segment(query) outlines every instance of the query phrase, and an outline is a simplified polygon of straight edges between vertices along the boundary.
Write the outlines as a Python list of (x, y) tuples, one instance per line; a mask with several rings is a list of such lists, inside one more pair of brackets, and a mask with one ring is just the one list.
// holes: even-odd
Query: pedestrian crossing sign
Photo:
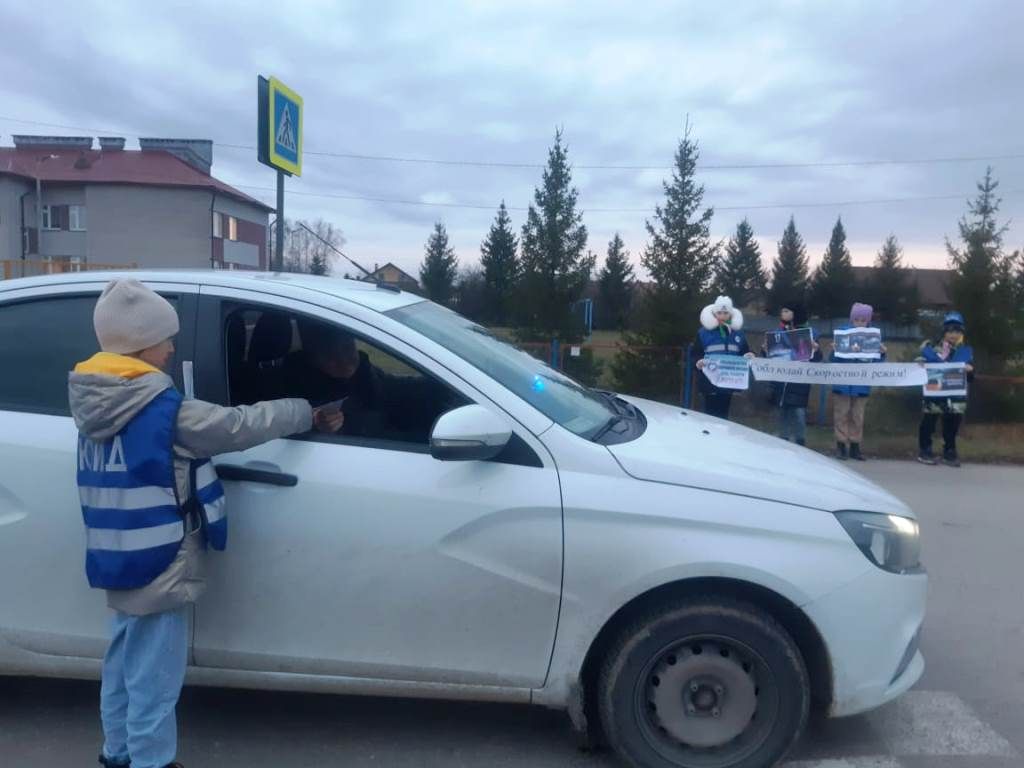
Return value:
[(274, 77), (268, 78), (267, 99), (267, 158), (268, 164), (292, 175), (300, 176), (302, 164), (302, 121), (303, 101), (299, 95)]

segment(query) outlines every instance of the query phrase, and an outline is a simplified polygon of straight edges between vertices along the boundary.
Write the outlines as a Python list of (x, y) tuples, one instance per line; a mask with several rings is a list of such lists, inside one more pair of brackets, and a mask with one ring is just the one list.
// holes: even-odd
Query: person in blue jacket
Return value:
[[(836, 458), (843, 460), (848, 458), (860, 461), (866, 460), (861, 451), (866, 406), (870, 391), (870, 387), (862, 385), (839, 385), (832, 388), (834, 431), (836, 442)], [(870, 324), (874, 309), (869, 305), (861, 303), (854, 303), (851, 308), (849, 324), (843, 328), (865, 327)], [(871, 358), (836, 358), (834, 349), (830, 356), (830, 362), (847, 363), (870, 363), (879, 361)], [(882, 361), (886, 358), (886, 348), (883, 343), (880, 348)]]
[[(938, 421), (941, 416), (944, 446), (942, 462), (949, 466), (957, 467), (961, 466), (956, 447), (956, 439), (967, 405), (967, 396), (939, 398), (923, 397), (923, 415), (919, 430), (919, 450), (918, 461), (930, 465), (938, 464), (932, 450), (932, 436)], [(961, 313), (954, 311), (945, 314), (943, 326), (943, 338), (937, 342), (925, 341), (921, 347), (921, 355), (917, 360), (935, 363), (963, 363), (967, 381), (972, 381), (974, 374), (973, 349), (965, 343), (965, 322)]]
[[(743, 314), (733, 306), (731, 298), (727, 296), (718, 296), (713, 304), (705, 306), (700, 315), (701, 327), (698, 332), (695, 348), (697, 359), (696, 367), (700, 370), (704, 368), (707, 355), (732, 355), (750, 358), (754, 357), (743, 332)], [(705, 410), (707, 414), (721, 418), (728, 419), (733, 390), (717, 387), (704, 375), (698, 375), (698, 385), (704, 396)]]

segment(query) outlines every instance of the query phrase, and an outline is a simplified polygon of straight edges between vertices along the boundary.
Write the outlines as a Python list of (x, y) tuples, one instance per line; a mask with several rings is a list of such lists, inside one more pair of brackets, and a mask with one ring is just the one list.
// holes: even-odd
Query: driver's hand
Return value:
[(702, 358), (696, 362), (696, 367), (698, 370), (703, 369), (704, 365), (705, 367), (706, 362), (704, 358)]
[(330, 412), (323, 409), (314, 409), (313, 420), (314, 427), (317, 431), (329, 434), (334, 434), (341, 430), (343, 426), (345, 416), (342, 411), (336, 411)]

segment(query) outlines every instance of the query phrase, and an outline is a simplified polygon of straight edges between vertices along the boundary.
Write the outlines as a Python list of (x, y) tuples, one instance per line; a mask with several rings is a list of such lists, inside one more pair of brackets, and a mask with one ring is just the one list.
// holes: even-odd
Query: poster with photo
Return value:
[(786, 360), (805, 362), (809, 361), (813, 355), (813, 331), (809, 328), (802, 328), (787, 331), (779, 330), (766, 333), (766, 345), (768, 358)]
[(962, 397), (967, 396), (967, 382), (966, 371), (963, 363), (926, 363), (925, 367), (927, 380), (923, 387), (923, 396), (929, 398)]
[(854, 328), (835, 330), (833, 334), (835, 358), (843, 359), (881, 359), (881, 330), (873, 327), (854, 327)]

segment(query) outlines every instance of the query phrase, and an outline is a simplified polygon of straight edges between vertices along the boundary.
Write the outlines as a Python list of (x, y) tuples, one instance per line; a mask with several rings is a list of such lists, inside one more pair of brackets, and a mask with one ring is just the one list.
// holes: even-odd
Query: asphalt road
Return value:
[[(795, 768), (1021, 768), (1024, 755), (1024, 468), (969, 466), (959, 470), (900, 462), (870, 462), (856, 467), (910, 503), (922, 518), (924, 555), (933, 580), (922, 646), (929, 666), (920, 684), (900, 700), (866, 716), (814, 723), (793, 757)], [(603, 768), (619, 765), (610, 755), (580, 753), (563, 715), (530, 707), (387, 700), (191, 688), (184, 692), (179, 709), (181, 759), (188, 767), (261, 768), (331, 766), (542, 768)], [(99, 688), (93, 683), (19, 679), (0, 682), (0, 765), (4, 768), (68, 768), (93, 765), (100, 741), (96, 702)]]

